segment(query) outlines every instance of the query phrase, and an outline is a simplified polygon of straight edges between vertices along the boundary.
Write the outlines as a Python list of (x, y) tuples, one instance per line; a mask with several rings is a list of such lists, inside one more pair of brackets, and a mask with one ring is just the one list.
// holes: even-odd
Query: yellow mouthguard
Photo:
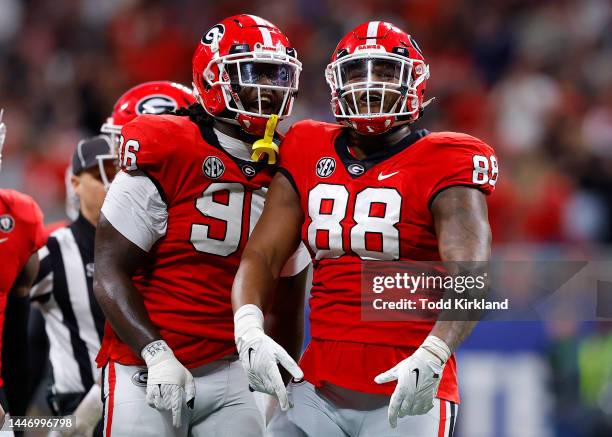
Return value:
[(264, 138), (256, 141), (252, 147), (253, 152), (251, 159), (258, 162), (263, 154), (267, 154), (268, 164), (276, 164), (276, 156), (279, 152), (278, 146), (273, 142), (273, 138), (278, 120), (278, 115), (272, 114), (267, 122), (265, 132)]

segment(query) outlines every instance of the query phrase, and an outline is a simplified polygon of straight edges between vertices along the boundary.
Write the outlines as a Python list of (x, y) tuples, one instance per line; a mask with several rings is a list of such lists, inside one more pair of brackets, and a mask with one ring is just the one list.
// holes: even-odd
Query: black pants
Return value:
[(0, 404), (4, 410), (6, 414), (7, 411), (8, 413), (8, 402), (6, 396), (2, 387), (0, 387)]

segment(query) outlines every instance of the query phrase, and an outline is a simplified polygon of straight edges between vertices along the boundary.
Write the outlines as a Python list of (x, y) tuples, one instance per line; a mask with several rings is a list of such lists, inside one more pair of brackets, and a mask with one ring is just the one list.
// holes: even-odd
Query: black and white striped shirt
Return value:
[(104, 316), (93, 295), (93, 281), (95, 228), (80, 214), (78, 219), (67, 227), (59, 229), (52, 233), (46, 245), (39, 250), (40, 270), (30, 294), (30, 299), (39, 305), (45, 320), (45, 327), (50, 343), (50, 357), (53, 373), (53, 391), (58, 394), (87, 392), (99, 375), (95, 360), (103, 336)]

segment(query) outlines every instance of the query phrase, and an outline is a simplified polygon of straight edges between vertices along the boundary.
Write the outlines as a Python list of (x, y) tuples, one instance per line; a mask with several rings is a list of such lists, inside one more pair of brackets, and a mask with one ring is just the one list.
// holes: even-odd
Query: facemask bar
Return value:
[[(283, 91), (283, 98), (277, 114), (281, 119), (291, 114), (294, 98), (299, 86), (299, 76), (302, 69), (302, 64), (298, 59), (280, 50), (268, 51), (257, 47), (255, 51), (243, 53), (237, 53), (219, 57), (211, 61), (204, 71), (204, 80), (211, 86), (221, 85), (226, 107), (230, 111), (255, 117), (270, 118), (272, 114), (265, 114), (261, 107), (261, 96), (262, 90)], [(259, 63), (277, 65), (284, 65), (292, 70), (293, 78), (292, 82), (287, 86), (251, 83), (242, 79), (242, 63)], [(238, 77), (238, 86), (257, 89), (258, 112), (247, 111), (237, 95), (232, 89), (232, 84), (228, 70), (228, 65), (235, 65)], [(219, 78), (214, 82), (208, 78), (215, 77), (210, 67), (216, 64), (219, 71)]]
[[(429, 77), (429, 66), (422, 61), (408, 58), (392, 53), (364, 52), (343, 57), (329, 64), (326, 69), (326, 79), (332, 91), (332, 105), (335, 117), (340, 119), (369, 118), (381, 118), (391, 116), (409, 116), (415, 114), (419, 109), (417, 90), (418, 86)], [(399, 63), (400, 67), (399, 78), (389, 81), (373, 80), (373, 68), (376, 61), (385, 61), (391, 63)], [(347, 64), (360, 61), (367, 64), (366, 80), (344, 83), (343, 76), (347, 77)], [(397, 94), (397, 98), (392, 107), (384, 112), (384, 101)], [(366, 92), (366, 106), (365, 113), (361, 108), (357, 96), (363, 92)], [(371, 96), (375, 93), (381, 96), (381, 100), (372, 104)], [(373, 106), (378, 106), (378, 110), (374, 110)]]
[[(117, 171), (119, 170), (118, 153), (117, 154), (118, 149), (115, 144), (113, 140), (113, 134), (118, 141), (120, 139), (120, 135), (121, 127), (113, 126), (114, 127), (118, 127), (119, 133), (111, 134), (108, 138), (110, 153), (106, 154), (96, 155), (96, 158), (98, 162), (99, 173), (106, 191), (108, 191), (113, 178), (109, 178), (104, 165), (106, 161), (112, 161), (115, 166)], [(102, 128), (104, 130), (104, 124)]]
[(114, 125), (112, 117), (109, 117), (105, 123), (101, 126), (100, 132), (107, 135), (110, 141), (110, 146), (112, 151), (116, 154), (119, 149), (121, 134), (122, 126)]

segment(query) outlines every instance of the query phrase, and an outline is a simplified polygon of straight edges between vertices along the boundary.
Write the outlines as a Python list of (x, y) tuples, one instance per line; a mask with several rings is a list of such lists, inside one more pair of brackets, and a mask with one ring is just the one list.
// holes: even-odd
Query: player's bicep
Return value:
[(110, 223), (102, 211), (101, 211), (96, 232), (95, 251), (95, 257), (96, 267), (94, 275), (95, 279), (101, 279), (108, 280), (116, 277), (116, 275), (128, 276), (132, 274), (136, 268), (144, 262), (147, 257), (147, 253), (127, 238)]
[(304, 218), (298, 195), (287, 178), (279, 172), (273, 179), (266, 197), (264, 210), (250, 238), (244, 254), (254, 253), (263, 257), (273, 272), (278, 275), (286, 262), (299, 246), (301, 226)]
[(486, 261), (490, 258), (491, 232), (488, 220), (485, 194), (479, 190), (474, 188), (461, 186), (453, 186), (438, 193), (432, 201), (431, 208), (434, 220), (440, 254), (442, 261), (463, 261), (467, 262), (480, 261)]

